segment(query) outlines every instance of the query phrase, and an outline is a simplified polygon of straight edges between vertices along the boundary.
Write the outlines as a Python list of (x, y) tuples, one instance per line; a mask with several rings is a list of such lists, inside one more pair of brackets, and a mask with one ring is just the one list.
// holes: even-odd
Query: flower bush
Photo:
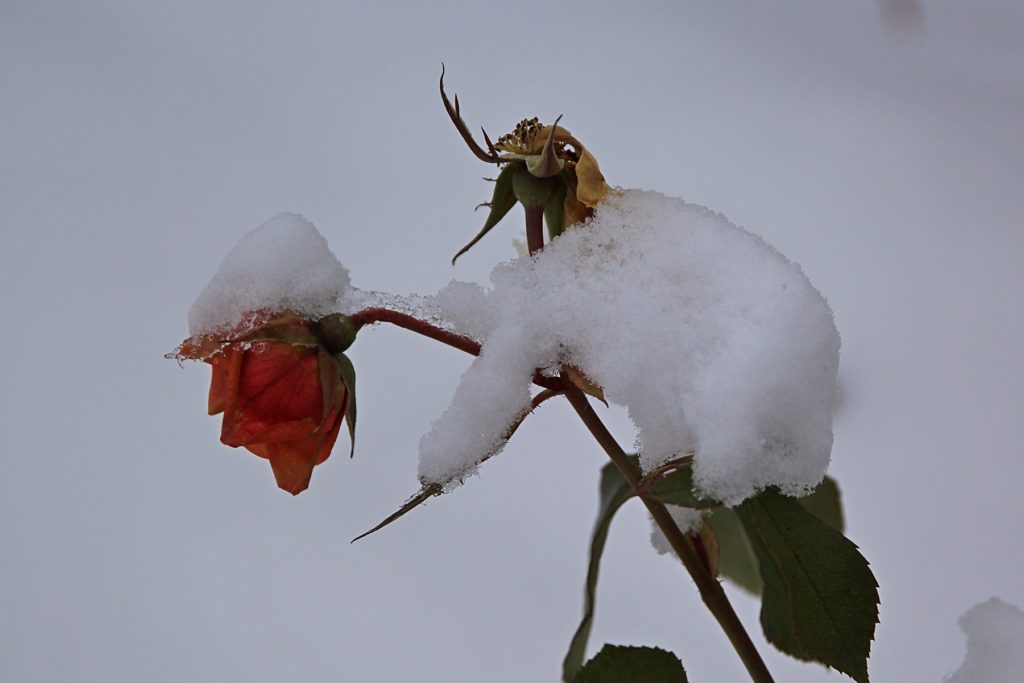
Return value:
[[(678, 683), (687, 677), (679, 658), (656, 648), (608, 646), (586, 663), (599, 568), (610, 522), (618, 509), (635, 498), (646, 507), (657, 529), (655, 545), (676, 555), (755, 683), (774, 681), (721, 584), (722, 577), (761, 597), (761, 625), (769, 643), (797, 659), (818, 662), (868, 683), (867, 661), (878, 617), (878, 585), (858, 547), (844, 536), (839, 489), (825, 474), (832, 442), (830, 398), (835, 395), (839, 340), (828, 304), (799, 269), (768, 245), (713, 212), (658, 195), (611, 189), (591, 152), (564, 128), (524, 118), (513, 132), (479, 146), (444, 88), (440, 91), (445, 109), (474, 155), (499, 169), (484, 228), (455, 257), (469, 250), (518, 204), (524, 209), (527, 255), (492, 274), (495, 297), (467, 283), (454, 283), (414, 314), (353, 295), (347, 273), (312, 225), (297, 215), (282, 214), (246, 237), (203, 293), (202, 324), (174, 355), (212, 365), (208, 412), (222, 417), (221, 441), (269, 460), (279, 487), (294, 495), (308, 488), (313, 469), (328, 458), (345, 420), (355, 447), (355, 370), (345, 353), (363, 326), (387, 322), (479, 357), (464, 377), (453, 404), (420, 443), (420, 455), (440, 476), (420, 478), (422, 489), (368, 534), (393, 522), (431, 497), (449, 492), (496, 454), (535, 408), (556, 396), (565, 398), (609, 460), (601, 471), (597, 520), (591, 536), (583, 615), (561, 667), (566, 683)], [(605, 393), (627, 406), (638, 430), (639, 455), (625, 452), (587, 397), (606, 402)], [(722, 478), (701, 477), (701, 466), (726, 465)], [(617, 304), (614, 329), (606, 326), (603, 313)], [(746, 478), (740, 486), (721, 486), (722, 479)], [(642, 355), (651, 363), (619, 362)], [(280, 264), (303, 271), (295, 279)], [(240, 305), (256, 297), (266, 306)]]

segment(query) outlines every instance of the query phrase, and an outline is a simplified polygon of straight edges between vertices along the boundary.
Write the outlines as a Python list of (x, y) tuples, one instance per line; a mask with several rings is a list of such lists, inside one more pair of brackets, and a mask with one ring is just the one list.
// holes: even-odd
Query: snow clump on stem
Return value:
[(436, 309), (460, 331), (482, 342), (482, 352), (465, 374), (449, 408), (421, 440), (419, 477), (424, 484), (451, 485), (474, 473), (481, 460), (503, 448), (507, 428), (530, 409), (529, 387), (534, 368), (555, 370), (570, 363), (603, 388), (606, 399), (626, 406), (637, 429), (637, 446), (643, 468), (648, 471), (673, 458), (694, 451), (695, 486), (704, 494), (733, 505), (773, 484), (789, 495), (804, 494), (820, 482), (829, 464), (840, 340), (829, 305), (798, 267), (765, 242), (710, 210), (653, 192), (630, 190), (613, 193), (599, 205), (594, 219), (554, 240), (540, 254), (496, 266), (489, 289), (455, 281), (435, 296)]

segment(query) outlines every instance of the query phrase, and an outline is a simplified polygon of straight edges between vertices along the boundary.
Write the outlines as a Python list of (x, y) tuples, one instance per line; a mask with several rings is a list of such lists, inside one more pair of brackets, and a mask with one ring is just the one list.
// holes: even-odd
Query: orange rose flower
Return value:
[[(332, 316), (313, 323), (288, 313), (247, 327), (247, 332), (228, 340), (205, 338), (187, 340), (178, 351), (178, 357), (203, 360), (213, 367), (207, 412), (211, 415), (223, 414), (220, 442), (232, 447), (242, 447), (269, 461), (279, 487), (295, 495), (308, 488), (313, 468), (328, 459), (344, 419), (355, 436), (354, 372), (350, 361), (340, 352), (336, 328), (341, 316)], [(342, 335), (347, 341), (351, 343), (351, 335)]]

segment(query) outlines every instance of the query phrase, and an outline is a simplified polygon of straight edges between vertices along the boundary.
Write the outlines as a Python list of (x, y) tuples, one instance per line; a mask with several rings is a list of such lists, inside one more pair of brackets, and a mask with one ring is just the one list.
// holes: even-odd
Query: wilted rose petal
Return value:
[(336, 440), (349, 403), (349, 389), (345, 383), (339, 361), (326, 350), (315, 333), (313, 324), (287, 312), (273, 318), (258, 312), (247, 317), (247, 321), (224, 340), (207, 337), (186, 340), (179, 349), (177, 357), (201, 359), (213, 366), (207, 411), (212, 415), (223, 413), (221, 440), (225, 445), (245, 448), (254, 454), (269, 460), (279, 487), (295, 495), (308, 487), (313, 468), (328, 458)]

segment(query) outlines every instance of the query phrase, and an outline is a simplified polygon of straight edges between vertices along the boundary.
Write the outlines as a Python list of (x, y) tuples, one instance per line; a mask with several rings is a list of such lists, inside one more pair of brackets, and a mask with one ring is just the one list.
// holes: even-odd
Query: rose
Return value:
[(531, 254), (543, 247), (543, 224), (547, 225), (550, 240), (593, 216), (595, 208), (611, 191), (594, 156), (567, 130), (558, 125), (560, 116), (552, 126), (542, 125), (536, 117), (520, 121), (512, 132), (501, 136), (495, 144), (483, 131), (486, 150), (476, 142), (470, 128), (461, 117), (458, 97), (452, 102), (444, 90), (444, 70), (442, 66), (440, 94), (447, 113), (465, 142), (478, 159), (500, 166), (491, 200), (480, 205), (490, 209), (483, 227), (474, 238), (457, 252), (452, 260), (453, 264), (489, 232), (519, 202), (526, 209), (527, 227), (527, 246)]
[(242, 447), (269, 461), (279, 487), (295, 495), (308, 488), (313, 468), (327, 459), (337, 438), (343, 420), (348, 422), (350, 433), (354, 438), (355, 411), (353, 366), (341, 351), (354, 339), (354, 329), (343, 316), (333, 315), (313, 323), (289, 312), (268, 319), (265, 314), (257, 314), (245, 327), (245, 333), (226, 339), (201, 338), (187, 340), (178, 351), (178, 357), (203, 360), (213, 366), (207, 411), (212, 415), (223, 414), (220, 442), (232, 447)]

